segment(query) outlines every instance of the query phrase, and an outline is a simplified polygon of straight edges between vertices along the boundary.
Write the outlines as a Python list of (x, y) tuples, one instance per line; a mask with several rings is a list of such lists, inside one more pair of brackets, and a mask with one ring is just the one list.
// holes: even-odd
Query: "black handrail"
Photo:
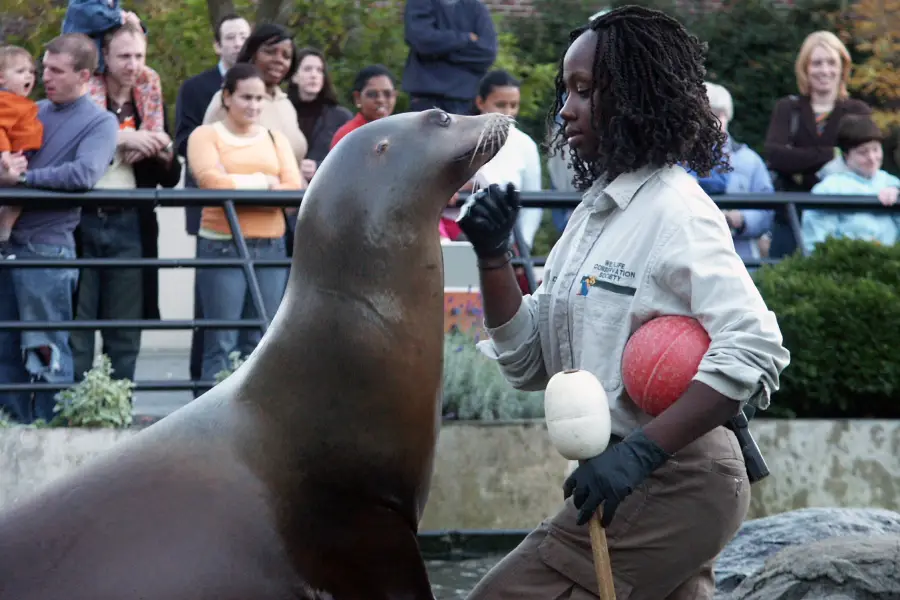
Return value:
[[(113, 327), (149, 330), (206, 329), (244, 329), (259, 328), (264, 334), (271, 322), (263, 302), (255, 267), (290, 266), (291, 259), (252, 259), (239, 223), (236, 206), (299, 207), (304, 195), (303, 191), (281, 191), (275, 192), (180, 189), (97, 190), (86, 193), (69, 193), (20, 188), (0, 188), (0, 205), (26, 205), (43, 209), (66, 209), (74, 206), (93, 207), (121, 206), (138, 208), (155, 207), (222, 206), (238, 251), (237, 259), (61, 259), (24, 259), (0, 260), (0, 268), (176, 268), (241, 267), (248, 282), (250, 296), (259, 318), (230, 320), (210, 319), (166, 320), (93, 320), (8, 322), (0, 320), (0, 330), (101, 330)], [(721, 208), (786, 209), (789, 224), (798, 247), (803, 248), (801, 227), (797, 207), (852, 210), (864, 207), (868, 211), (890, 211), (896, 208), (882, 206), (874, 196), (832, 196), (777, 192), (769, 194), (754, 193), (713, 196), (713, 201)], [(521, 193), (522, 206), (526, 208), (571, 209), (578, 205), (582, 195), (572, 192), (542, 191)], [(511, 263), (523, 267), (529, 288), (533, 291), (537, 285), (534, 268), (545, 265), (547, 256), (531, 256), (517, 225), (513, 233), (520, 254)], [(135, 391), (176, 391), (206, 389), (215, 383), (207, 381), (180, 380), (176, 381), (135, 381)], [(14, 384), (0, 383), (0, 392), (59, 390), (73, 385), (31, 382)], [(778, 259), (744, 260), (748, 268), (777, 263)], [(468, 193), (460, 193), (460, 202), (467, 197)]]

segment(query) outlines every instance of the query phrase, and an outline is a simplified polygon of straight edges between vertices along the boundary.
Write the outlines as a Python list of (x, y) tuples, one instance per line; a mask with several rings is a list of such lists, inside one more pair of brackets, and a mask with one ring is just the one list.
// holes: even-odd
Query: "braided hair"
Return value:
[[(599, 141), (599, 157), (591, 164), (585, 163), (570, 149), (575, 185), (580, 190), (588, 189), (599, 176), (611, 181), (618, 175), (650, 165), (657, 166), (684, 165), (705, 176), (716, 167), (730, 168), (721, 153), (727, 138), (710, 108), (704, 84), (707, 44), (687, 32), (679, 22), (660, 11), (638, 6), (624, 6), (601, 15), (570, 33), (569, 45), (590, 29), (597, 33), (597, 45), (594, 57), (591, 120)], [(563, 106), (566, 90), (561, 59), (556, 80), (555, 103), (547, 117), (551, 133), (547, 146), (551, 152), (560, 151), (565, 141), (564, 126), (556, 120)]]

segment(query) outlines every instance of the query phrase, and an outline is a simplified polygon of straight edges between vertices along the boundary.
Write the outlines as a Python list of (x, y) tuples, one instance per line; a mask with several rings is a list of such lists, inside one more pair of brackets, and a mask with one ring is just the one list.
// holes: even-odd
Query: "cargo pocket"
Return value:
[(582, 302), (576, 302), (576, 312), (580, 307), (581, 317), (575, 321), (580, 323), (581, 330), (579, 334), (581, 343), (580, 353), (576, 364), (597, 376), (606, 391), (611, 392), (618, 390), (622, 386), (621, 371), (621, 356), (626, 340), (628, 314), (633, 300), (633, 296), (594, 288)]
[[(580, 549), (554, 537), (552, 534), (546, 536), (538, 548), (538, 552), (545, 565), (561, 574), (565, 579), (560, 581), (553, 589), (545, 589), (546, 593), (543, 597), (550, 599), (583, 600), (596, 600), (599, 590), (591, 551)], [(614, 578), (616, 600), (627, 600), (631, 595), (633, 586), (619, 578)]]

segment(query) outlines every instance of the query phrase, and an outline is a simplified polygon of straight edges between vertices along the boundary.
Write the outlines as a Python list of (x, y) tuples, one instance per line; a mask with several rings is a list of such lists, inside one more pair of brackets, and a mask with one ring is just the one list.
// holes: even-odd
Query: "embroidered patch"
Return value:
[(636, 278), (635, 272), (622, 263), (609, 261), (593, 265), (593, 274), (582, 276), (577, 296), (588, 296), (590, 288), (601, 288), (614, 293), (625, 295), (634, 296), (636, 292), (635, 282)]

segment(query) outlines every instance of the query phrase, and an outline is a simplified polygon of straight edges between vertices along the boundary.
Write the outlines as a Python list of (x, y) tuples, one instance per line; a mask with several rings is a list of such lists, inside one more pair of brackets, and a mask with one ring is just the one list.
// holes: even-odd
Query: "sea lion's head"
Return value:
[[(506, 141), (512, 121), (509, 117), (499, 114), (468, 116), (451, 114), (439, 109), (396, 114), (369, 123), (349, 133), (332, 149), (314, 177), (303, 204), (319, 205), (325, 195), (333, 206), (336, 197), (346, 198), (355, 197), (357, 202), (341, 201), (342, 220), (361, 215), (367, 222), (405, 221), (412, 217), (423, 223), (433, 223), (436, 231), (438, 217), (453, 196), (480, 168), (494, 157)], [(354, 214), (364, 210), (364, 215)]]

